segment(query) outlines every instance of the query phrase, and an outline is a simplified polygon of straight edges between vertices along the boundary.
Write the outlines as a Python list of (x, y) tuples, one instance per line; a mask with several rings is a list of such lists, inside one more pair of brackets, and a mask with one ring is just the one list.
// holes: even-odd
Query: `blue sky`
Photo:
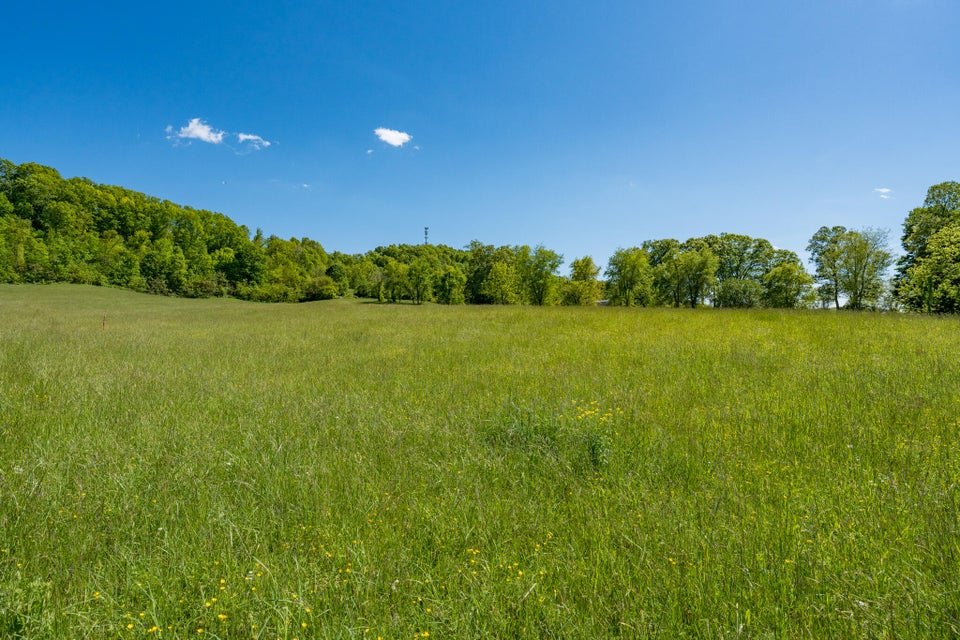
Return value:
[(460, 248), (475, 238), (490, 244), (543, 244), (571, 260), (589, 254), (602, 265), (617, 247), (638, 245), (644, 240), (736, 231), (800, 252), (820, 225), (886, 228), (897, 251), (903, 219), (933, 183), (960, 179), (960, 4), (954, 0), (738, 0), (489, 2), (402, 1), (64, 3), (39, 1), (5, 7), (3, 37), (6, 64), (0, 76), (0, 158), (55, 166), (65, 177), (84, 176), (199, 208), (222, 212), (242, 224), (287, 238), (308, 236), (330, 251), (363, 252), (379, 245), (423, 242), (423, 226), (430, 226), (430, 241)]

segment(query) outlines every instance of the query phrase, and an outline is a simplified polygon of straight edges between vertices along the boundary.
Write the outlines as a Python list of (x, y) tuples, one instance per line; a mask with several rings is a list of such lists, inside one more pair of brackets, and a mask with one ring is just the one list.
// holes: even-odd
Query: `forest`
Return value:
[(637, 246), (618, 249), (603, 269), (588, 255), (570, 261), (567, 275), (561, 273), (564, 257), (544, 246), (493, 246), (474, 240), (461, 249), (434, 244), (381, 246), (360, 255), (326, 251), (320, 242), (305, 237), (285, 239), (239, 225), (224, 214), (184, 206), (121, 187), (96, 183), (86, 178), (63, 178), (55, 168), (0, 159), (0, 283), (68, 282), (120, 287), (150, 293), (191, 297), (230, 297), (263, 302), (297, 302), (356, 296), (388, 302), (471, 304), (593, 305), (601, 301), (614, 305), (744, 308), (845, 307), (855, 309), (899, 309), (939, 313), (960, 311), (960, 183), (947, 182), (930, 187), (923, 205), (909, 212), (903, 226), (902, 253), (892, 278), (886, 278), (893, 261), (884, 230), (821, 226), (807, 245), (815, 270), (809, 273), (795, 252), (774, 247), (768, 240), (730, 233), (692, 238), (645, 240)]

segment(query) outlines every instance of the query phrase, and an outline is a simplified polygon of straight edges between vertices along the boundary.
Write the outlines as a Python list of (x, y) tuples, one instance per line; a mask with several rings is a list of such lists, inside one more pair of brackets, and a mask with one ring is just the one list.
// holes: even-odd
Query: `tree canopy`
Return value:
[[(729, 233), (678, 240), (670, 238), (643, 241), (639, 246), (618, 249), (603, 269), (589, 255), (572, 260), (569, 275), (559, 274), (565, 257), (545, 246), (493, 246), (474, 240), (461, 249), (431, 244), (380, 246), (363, 254), (328, 253), (320, 243), (307, 237), (286, 239), (250, 230), (220, 213), (184, 206), (121, 187), (99, 184), (85, 178), (63, 178), (55, 169), (34, 163), (15, 164), (0, 158), (0, 282), (70, 282), (117, 286), (151, 293), (197, 297), (230, 296), (256, 301), (297, 302), (355, 295), (393, 302), (472, 304), (592, 305), (605, 298), (607, 304), (736, 307), (804, 307), (819, 298), (823, 305), (856, 309), (877, 308), (890, 290), (885, 275), (892, 262), (884, 231), (872, 229), (850, 230), (840, 225), (820, 227), (806, 245), (815, 269), (812, 277), (794, 252), (777, 248), (765, 239)], [(903, 256), (899, 259), (892, 289), (896, 302), (906, 309), (930, 312), (960, 312), (960, 182), (945, 182), (931, 186), (922, 205), (909, 212), (903, 225)]]
[(954, 313), (960, 311), (960, 182), (946, 182), (929, 187), (923, 206), (913, 209), (908, 215), (903, 226), (902, 245), (905, 252), (898, 262), (897, 275), (894, 282), (894, 290), (900, 302), (906, 307), (917, 311)]

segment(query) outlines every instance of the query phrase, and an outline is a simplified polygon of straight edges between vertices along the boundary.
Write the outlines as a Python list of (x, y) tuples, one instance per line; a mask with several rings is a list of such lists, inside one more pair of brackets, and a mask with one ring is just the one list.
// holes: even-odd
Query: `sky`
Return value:
[(955, 0), (565, 0), (537, 1), (359, 0), (87, 3), (38, 1), (5, 7), (3, 37), (6, 64), (0, 74), (0, 158), (53, 166), (62, 174), (125, 187), (190, 207), (214, 210), (267, 235), (313, 238), (331, 252), (362, 253), (381, 245), (424, 242), (461, 247), (475, 239), (489, 245), (546, 245), (571, 261), (588, 254), (601, 266), (618, 247), (639, 246), (645, 239), (686, 238), (728, 232), (763, 238), (802, 256), (809, 239), (822, 225), (886, 229), (897, 253), (903, 220), (933, 184), (960, 178), (960, 3)]

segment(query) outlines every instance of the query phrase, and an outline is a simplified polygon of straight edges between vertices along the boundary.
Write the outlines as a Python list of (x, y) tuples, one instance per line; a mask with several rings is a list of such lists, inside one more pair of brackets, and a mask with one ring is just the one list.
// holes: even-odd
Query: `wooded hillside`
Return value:
[(184, 206), (121, 187), (99, 184), (85, 178), (63, 178), (55, 169), (30, 162), (18, 165), (0, 158), (0, 282), (67, 282), (117, 286), (150, 293), (196, 297), (228, 296), (257, 301), (296, 302), (355, 295), (389, 301), (491, 304), (593, 304), (602, 298), (621, 305), (756, 307), (841, 306), (863, 309), (895, 304), (922, 311), (955, 311), (960, 309), (960, 264), (957, 255), (960, 185), (950, 182), (931, 187), (925, 204), (908, 215), (903, 240), (906, 251), (891, 289), (883, 278), (892, 261), (883, 231), (820, 227), (807, 246), (817, 267), (812, 278), (794, 251), (775, 248), (768, 240), (727, 232), (680, 241), (673, 239), (647, 240), (637, 246), (618, 249), (603, 271), (588, 255), (571, 261), (569, 276), (559, 274), (564, 257), (544, 246), (492, 246), (474, 240), (461, 250), (443, 245), (390, 245), (359, 254), (328, 253), (318, 241), (252, 233), (223, 214)]

